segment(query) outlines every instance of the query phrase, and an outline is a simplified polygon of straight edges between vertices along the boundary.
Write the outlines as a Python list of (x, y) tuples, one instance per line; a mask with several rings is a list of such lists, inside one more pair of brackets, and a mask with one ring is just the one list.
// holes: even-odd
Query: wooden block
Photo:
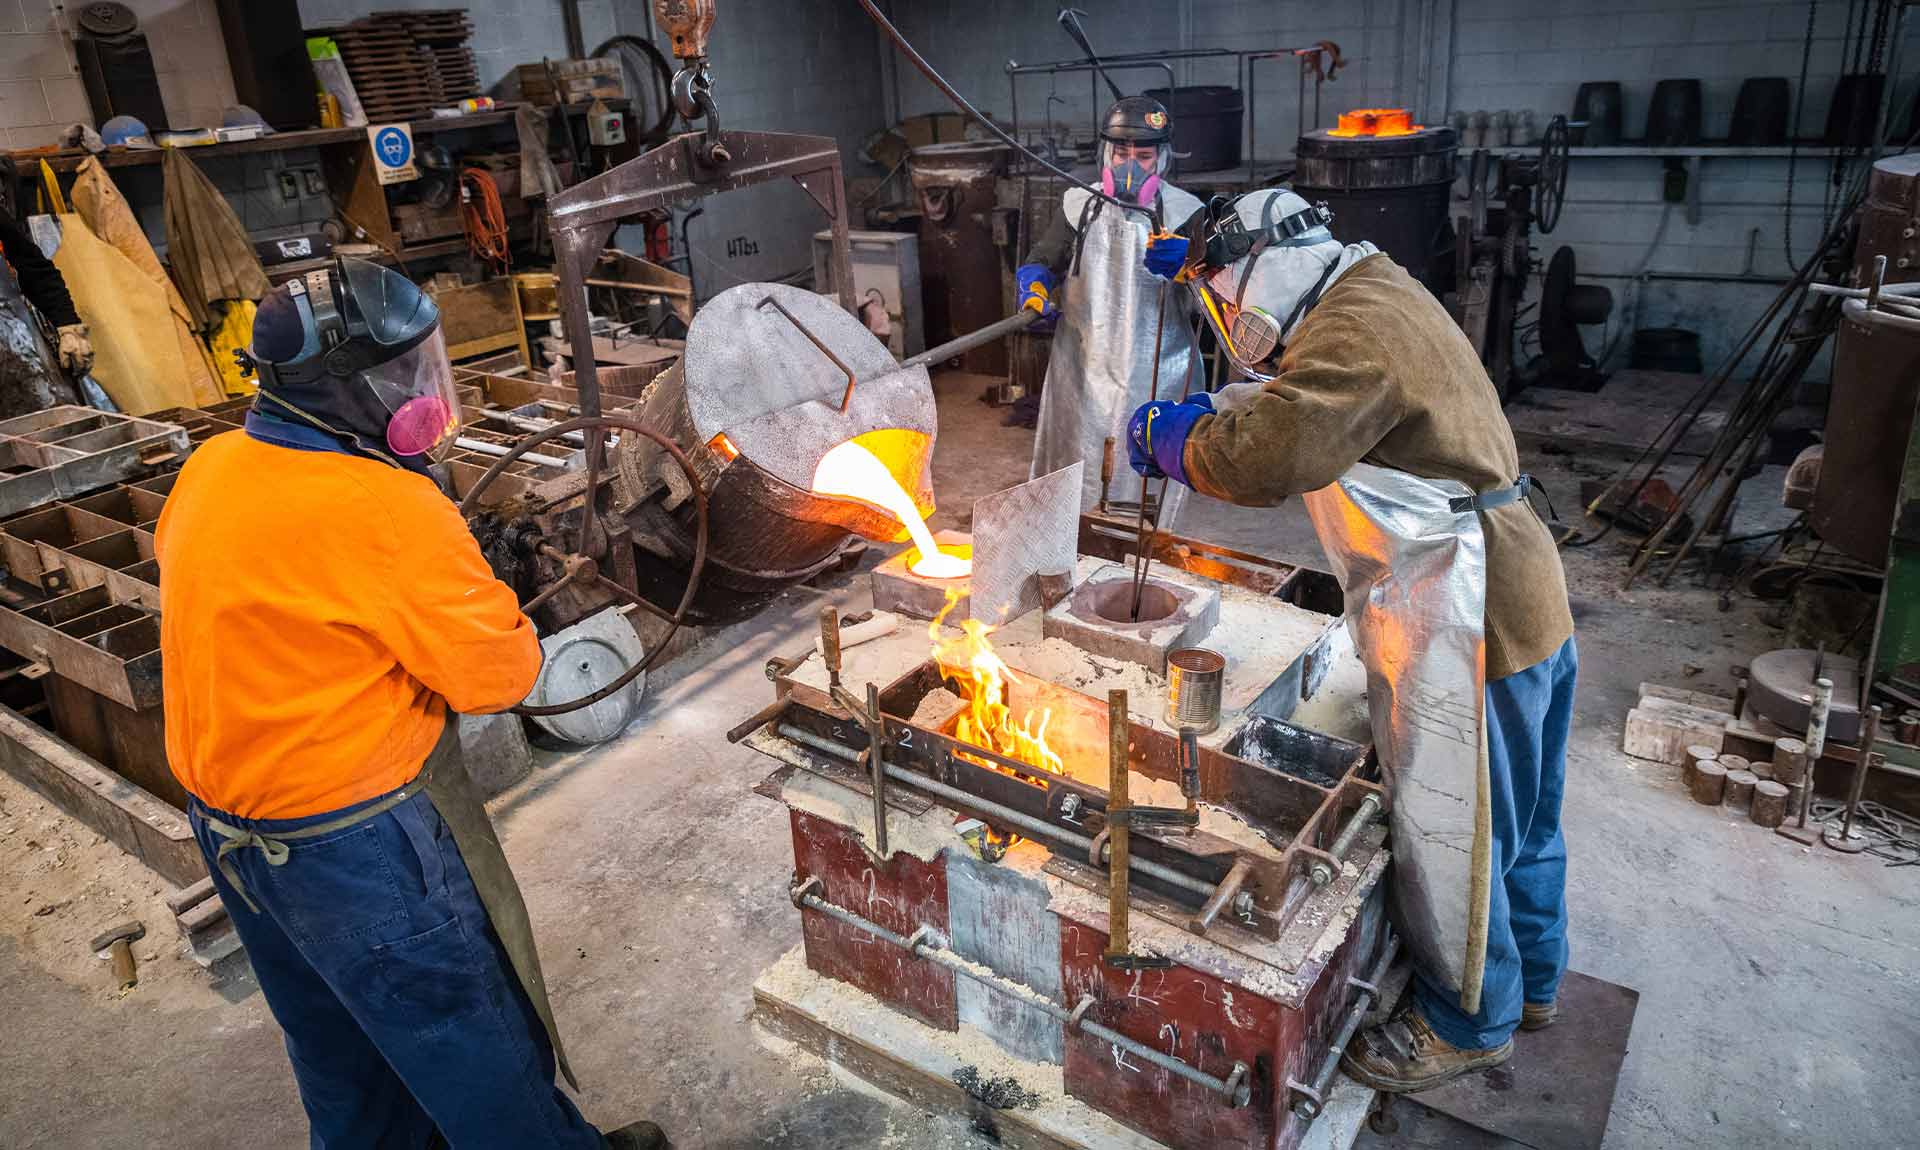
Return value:
[(1689, 761), (1688, 748), (1703, 745), (1717, 754), (1723, 744), (1727, 716), (1710, 710), (1670, 700), (1647, 697), (1627, 715), (1623, 749), (1631, 756), (1680, 766)]
[(1689, 788), (1694, 801), (1706, 805), (1718, 805), (1722, 803), (1728, 771), (1716, 761), (1701, 760), (1695, 762), (1689, 781)]
[(1729, 807), (1744, 808), (1749, 805), (1753, 791), (1759, 780), (1750, 770), (1728, 770), (1725, 779), (1724, 801)]
[(1638, 688), (1641, 699), (1658, 698), (1716, 711), (1732, 715), (1732, 698), (1656, 684), (1641, 683)]
[(177, 923), (182, 933), (190, 938), (215, 927), (229, 917), (222, 900), (216, 895), (186, 909), (178, 914)]
[(1779, 783), (1771, 781), (1761, 781), (1756, 784), (1751, 797), (1750, 818), (1755, 824), (1768, 828), (1778, 828), (1784, 821), (1790, 789)]
[(1804, 779), (1807, 769), (1807, 745), (1802, 739), (1782, 736), (1774, 741), (1771, 777), (1776, 781), (1791, 787)]
[(211, 876), (207, 876), (166, 896), (166, 901), (170, 911), (177, 916), (214, 896), (214, 888)]

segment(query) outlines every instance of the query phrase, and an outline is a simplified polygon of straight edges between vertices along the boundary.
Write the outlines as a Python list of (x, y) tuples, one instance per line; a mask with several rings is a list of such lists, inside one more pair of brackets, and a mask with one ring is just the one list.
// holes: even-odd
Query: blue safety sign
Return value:
[(411, 180), (419, 176), (414, 164), (415, 151), (409, 124), (372, 125), (367, 129), (372, 154), (379, 182), (384, 185)]

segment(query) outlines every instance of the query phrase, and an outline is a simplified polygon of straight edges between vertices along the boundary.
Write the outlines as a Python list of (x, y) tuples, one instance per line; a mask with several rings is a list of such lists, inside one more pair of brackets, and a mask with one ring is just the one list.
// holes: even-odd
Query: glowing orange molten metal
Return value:
[[(949, 589), (943, 609), (928, 628), (934, 656), (945, 677), (965, 699), (969, 707), (959, 717), (954, 737), (965, 743), (982, 747), (1051, 773), (1064, 774), (1063, 759), (1047, 745), (1046, 731), (1051, 709), (1029, 710), (1018, 723), (1014, 722), (1007, 689), (1016, 678), (1011, 668), (996, 654), (989, 639), (992, 628), (974, 619), (963, 620), (958, 637), (943, 634), (942, 623), (958, 601), (959, 592)], [(982, 765), (996, 765), (982, 760)]]
[(1410, 134), (1422, 130), (1421, 126), (1413, 123), (1407, 109), (1362, 109), (1339, 113), (1337, 127), (1328, 131), (1330, 137), (1390, 137)]
[(971, 574), (971, 560), (939, 550), (914, 501), (877, 456), (856, 441), (846, 441), (829, 450), (817, 466), (811, 487), (815, 493), (858, 500), (878, 507), (900, 520), (913, 540), (920, 558), (910, 563), (911, 571), (926, 578), (955, 578)]

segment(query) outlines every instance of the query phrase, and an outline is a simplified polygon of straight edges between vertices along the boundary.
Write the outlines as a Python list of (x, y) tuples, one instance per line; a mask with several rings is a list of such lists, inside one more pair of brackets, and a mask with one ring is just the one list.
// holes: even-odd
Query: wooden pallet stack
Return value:
[(376, 12), (369, 18), (389, 20), (403, 26), (418, 47), (431, 56), (444, 102), (451, 103), (480, 94), (480, 86), (476, 61), (470, 43), (474, 30), (466, 9), (455, 8), (408, 11)]
[(470, 45), (473, 28), (465, 9), (437, 9), (400, 12), (378, 12), (338, 27), (309, 30), (310, 35), (330, 36), (339, 46), (358, 97), (371, 122), (424, 118), (433, 107), (448, 105), (479, 93), (477, 66)]

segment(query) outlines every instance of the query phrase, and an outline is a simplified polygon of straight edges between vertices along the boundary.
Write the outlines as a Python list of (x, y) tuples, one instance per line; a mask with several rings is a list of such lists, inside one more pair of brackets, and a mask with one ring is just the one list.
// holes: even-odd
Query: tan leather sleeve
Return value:
[(1205, 495), (1243, 505), (1271, 507), (1287, 497), (1326, 486), (1367, 455), (1400, 421), (1404, 406), (1401, 393), (1365, 322), (1345, 310), (1317, 310), (1300, 330), (1281, 361), (1281, 373), (1249, 399), (1197, 423), (1185, 446), (1184, 465), (1192, 486)]

